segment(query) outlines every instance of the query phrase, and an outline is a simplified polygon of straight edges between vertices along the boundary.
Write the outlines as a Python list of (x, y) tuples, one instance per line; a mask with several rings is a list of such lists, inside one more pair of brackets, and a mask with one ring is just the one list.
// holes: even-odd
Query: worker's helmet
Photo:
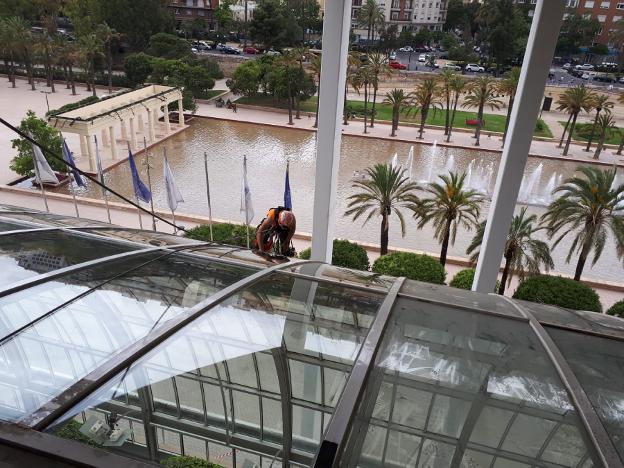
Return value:
[(292, 212), (284, 210), (279, 213), (278, 222), (279, 225), (284, 228), (289, 229), (293, 228), (294, 227), (296, 222), (294, 214)]

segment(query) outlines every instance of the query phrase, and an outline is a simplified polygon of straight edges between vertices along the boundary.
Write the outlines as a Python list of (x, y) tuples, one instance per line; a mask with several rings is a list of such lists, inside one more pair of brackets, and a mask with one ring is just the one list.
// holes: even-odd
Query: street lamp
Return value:
[(48, 114), (50, 110), (48, 98), (48, 94), (51, 94), (52, 92), (53, 91), (49, 91), (41, 90), (40, 92), (45, 94), (46, 103), (47, 109)]

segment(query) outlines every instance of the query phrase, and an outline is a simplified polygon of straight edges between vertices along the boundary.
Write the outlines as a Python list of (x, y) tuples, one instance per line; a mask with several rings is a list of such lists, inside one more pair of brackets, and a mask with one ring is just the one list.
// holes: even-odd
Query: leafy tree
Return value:
[(620, 300), (611, 306), (606, 312), (609, 315), (615, 316), (617, 317), (624, 318), (624, 300)]
[(567, 130), (568, 136), (563, 154), (564, 156), (568, 154), (570, 143), (576, 124), (577, 118), (581, 111), (590, 112), (593, 108), (595, 100), (595, 94), (583, 85), (580, 85), (573, 88), (568, 88), (557, 100), (558, 110), (567, 112), (570, 116), (563, 133), (559, 145), (560, 148)]
[(600, 22), (595, 18), (586, 17), (579, 13), (574, 12), (567, 15), (562, 24), (556, 48), (556, 53), (560, 55), (573, 55), (578, 53), (581, 46), (592, 44), (593, 40), (601, 28)]
[(293, 45), (300, 35), (300, 28), (290, 10), (278, 0), (264, 0), (259, 3), (254, 11), (254, 16), (249, 25), (249, 31), (251, 36), (254, 40), (263, 44), (267, 49), (283, 47)]
[(301, 30), (301, 40), (304, 41), (306, 40), (305, 34), (306, 30), (319, 31), (322, 29), (322, 23), (320, 19), (320, 7), (319, 2), (308, 0), (290, 0), (287, 2), (290, 7), (292, 14)]
[(465, 42), (464, 45), (459, 45), (450, 49), (449, 50), (449, 59), (456, 62), (460, 66), (462, 67), (462, 73), (467, 63), (474, 62), (478, 60), (478, 55), (475, 53), (473, 48), (474, 46), (472, 42)]
[(164, 33), (158, 33), (149, 38), (149, 47), (147, 51), (150, 55), (167, 59), (181, 59), (187, 57), (191, 52), (189, 43), (185, 40), (175, 35)]
[(100, 13), (99, 4), (98, 0), (66, 0), (63, 10), (71, 20), (73, 26), (77, 37), (82, 37), (94, 32), (98, 25), (104, 21)]
[(62, 66), (65, 71), (67, 88), (72, 90), (72, 95), (77, 95), (76, 90), (73, 69), (73, 67), (79, 59), (78, 54), (78, 48), (75, 42), (62, 38), (60, 38), (56, 48), (57, 57), (60, 65)]
[(603, 251), (610, 230), (616, 246), (616, 254), (619, 259), (624, 258), (624, 183), (618, 186), (614, 184), (616, 169), (603, 170), (587, 166), (579, 166), (577, 170), (580, 174), (568, 179), (552, 193), (558, 195), (556, 200), (550, 204), (542, 219), (550, 238), (557, 236), (552, 248), (554, 249), (567, 235), (574, 236), (566, 259), (567, 263), (575, 253), (579, 254), (574, 279), (579, 281), (589, 255), (593, 253), (593, 265), (597, 262)]
[(92, 95), (96, 96), (95, 76), (97, 64), (103, 55), (102, 48), (103, 45), (99, 37), (94, 32), (80, 38), (79, 45), (79, 52), (82, 64), (88, 78), (87, 84), (91, 86)]
[(475, 146), (480, 146), (480, 137), (483, 121), (484, 107), (487, 106), (492, 110), (499, 109), (502, 103), (497, 97), (496, 86), (496, 81), (492, 78), (488, 76), (483, 76), (478, 78), (468, 85), (468, 94), (464, 100), (464, 105), (468, 107), (478, 107), (477, 118), (477, 124), (475, 132), (476, 141)]
[(232, 93), (249, 97), (258, 93), (260, 84), (260, 79), (262, 71), (260, 64), (255, 60), (249, 60), (244, 62), (235, 69), (232, 78), (228, 79), (226, 83)]
[(408, 45), (414, 45), (414, 36), (411, 31), (407, 29), (403, 29), (399, 34), (398, 40), (398, 44), (401, 46)]
[(519, 67), (513, 67), (506, 75), (503, 80), (501, 80), (498, 86), (498, 90), (500, 93), (508, 96), (507, 112), (503, 137), (503, 146), (506, 139), (509, 123), (519, 81), (521, 70)]
[(413, 94), (413, 103), (415, 112), (420, 112), (419, 139), (422, 139), (425, 125), (430, 109), (433, 109), (435, 113), (437, 108), (441, 107), (440, 96), (440, 91), (438, 87), (436, 79), (432, 78), (426, 78), (418, 84)]
[(102, 23), (97, 28), (96, 33), (103, 44), (105, 49), (106, 60), (108, 79), (108, 90), (109, 94), (112, 94), (112, 79), (113, 53), (113, 47), (119, 44), (122, 36), (115, 30), (109, 27), (106, 23)]
[(440, 263), (445, 266), (449, 244), (454, 245), (458, 226), (460, 225), (469, 230), (476, 226), (479, 219), (481, 206), (483, 202), (483, 196), (474, 190), (470, 189), (464, 189), (465, 173), (459, 174), (451, 171), (448, 175), (439, 175), (442, 183), (432, 182), (424, 189), (431, 197), (424, 199), (414, 206), (414, 216), (418, 221), (418, 228), (421, 229), (429, 223), (433, 224), (436, 239), (441, 243)]
[[(35, 140), (51, 150), (56, 154), (61, 154), (62, 146), (62, 139), (60, 133), (55, 129), (49, 126), (45, 120), (37, 117), (33, 111), (29, 110), (26, 117), (20, 123), (19, 129), (24, 132), (30, 132)], [(30, 142), (24, 138), (18, 138), (11, 141), (12, 147), (18, 151), (18, 154), (11, 160), (10, 169), (20, 175), (31, 177), (34, 175), (34, 168), (32, 147)], [(51, 157), (45, 152), (43, 152), (44, 156), (54, 171), (65, 171), (65, 165), (56, 159)]]
[(610, 100), (610, 96), (603, 94), (595, 94), (593, 106), (596, 111), (596, 113), (593, 124), (591, 128), (591, 132), (589, 136), (587, 145), (585, 151), (589, 151), (591, 146), (600, 114), (604, 110), (609, 113), (615, 104)]
[(468, 9), (463, 0), (448, 0), (447, 13), (444, 28), (445, 31), (463, 30), (470, 26), (470, 21)]
[(387, 93), (383, 102), (392, 106), (392, 131), (390, 136), (395, 136), (398, 128), (400, 115), (401, 111), (408, 110), (412, 104), (413, 97), (412, 93), (407, 93), (402, 89), (396, 88)]
[(232, 0), (223, 0), (219, 2), (219, 6), (215, 9), (214, 13), (214, 17), (217, 22), (219, 30), (228, 31), (234, 19), (231, 7), (234, 3)]
[(465, 90), (467, 86), (467, 81), (460, 76), (455, 76), (455, 78), (451, 84), (451, 90), (453, 94), (453, 109), (450, 120), (448, 129), (447, 138), (446, 142), (450, 142), (452, 131), (454, 124), (459, 99)]
[(414, 34), (413, 41), (418, 45), (422, 45), (427, 44), (431, 41), (432, 37), (431, 33), (428, 28), (422, 27)]
[(603, 113), (597, 118), (597, 122), (593, 124), (598, 126), (599, 133), (599, 137), (598, 142), (593, 158), (598, 161), (601, 152), (603, 150), (607, 132), (611, 131), (616, 128), (615, 125), (616, 121), (611, 112), (609, 111)]
[(124, 61), (124, 70), (127, 78), (134, 86), (145, 83), (152, 72), (153, 68), (152, 63), (152, 57), (142, 52), (138, 53), (127, 55)]
[(365, 214), (364, 225), (374, 216), (378, 215), (382, 217), (380, 239), (380, 255), (386, 255), (388, 250), (389, 218), (393, 211), (399, 218), (402, 236), (405, 236), (405, 221), (401, 209), (412, 208), (418, 201), (415, 191), (419, 188), (416, 183), (409, 181), (404, 169), (384, 164), (376, 164), (375, 166), (366, 170), (368, 177), (364, 180), (352, 180), (352, 187), (361, 191), (352, 195), (348, 198), (349, 202), (345, 215), (353, 217), (354, 222)]
[(357, 18), (359, 25), (367, 29), (367, 42), (369, 46), (375, 39), (375, 32), (380, 26), (384, 24), (385, 17), (383, 9), (376, 0), (365, 0), (361, 7)]
[[(537, 214), (526, 215), (527, 207), (523, 207), (519, 213), (514, 215), (506, 241), (503, 256), (505, 262), (501, 279), (498, 290), (498, 294), (504, 294), (505, 288), (510, 285), (514, 274), (518, 275), (522, 282), (526, 275), (539, 275), (542, 267), (547, 271), (555, 266), (550, 253), (550, 249), (547, 243), (534, 238), (535, 234), (543, 228), (537, 226)], [(472, 262), (476, 263), (480, 254), (480, 248), (482, 244), (486, 225), (484, 220), (478, 227), (475, 235), (466, 251)]]
[[(401, 42), (399, 37), (398, 26), (394, 24), (389, 25), (380, 32), (379, 42), (378, 47), (380, 51), (387, 53), (400, 47), (400, 45), (407, 43), (405, 42)], [(406, 30), (407, 33), (411, 36), (410, 32)], [(404, 32), (402, 30), (401, 34)]]

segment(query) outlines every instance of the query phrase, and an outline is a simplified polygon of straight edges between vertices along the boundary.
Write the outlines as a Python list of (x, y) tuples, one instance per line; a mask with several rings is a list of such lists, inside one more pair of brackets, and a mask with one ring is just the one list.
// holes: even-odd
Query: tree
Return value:
[(317, 97), (315, 113), (315, 121), (313, 127), (316, 128), (318, 127), (318, 118), (320, 98), (321, 72), (321, 66), (322, 60), (321, 55), (312, 55), (310, 62), (310, 67), (316, 80), (318, 89), (317, 90)]
[(345, 89), (343, 107), (343, 125), (348, 125), (348, 120), (350, 111), (347, 105), (348, 93), (349, 85), (357, 84), (358, 78), (358, 70), (362, 63), (358, 53), (356, 52), (350, 52), (347, 58), (347, 63), (345, 85)]
[(356, 90), (359, 94), (360, 87), (364, 89), (364, 132), (362, 133), (367, 133), (368, 102), (368, 96), (369, 86), (373, 78), (371, 68), (368, 63), (361, 63), (358, 69), (356, 74), (353, 78), (352, 85)]
[(7, 34), (14, 38), (11, 46), (14, 53), (24, 65), (26, 69), (28, 80), (32, 90), (35, 90), (35, 85), (33, 69), (34, 42), (29, 23), (20, 17), (9, 17), (5, 23), (8, 30)]
[(562, 24), (557, 43), (556, 50), (556, 54), (567, 56), (579, 53), (580, 47), (586, 45), (591, 45), (593, 40), (600, 30), (602, 26), (596, 18), (586, 17), (579, 13), (574, 12), (567, 15)]
[(296, 80), (300, 78), (299, 71), (300, 73), (298, 58), (293, 52), (286, 52), (275, 61), (277, 67), (270, 74), (269, 80), (274, 93), (281, 97), (286, 98), (288, 106), (289, 125), (294, 125), (293, 118), (294, 98), (295, 94)]
[(496, 81), (492, 78), (488, 76), (483, 76), (478, 78), (468, 85), (468, 94), (464, 99), (464, 105), (468, 107), (478, 107), (477, 118), (477, 123), (475, 133), (476, 142), (475, 146), (480, 146), (480, 136), (483, 123), (483, 112), (485, 106), (489, 106), (491, 110), (499, 109), (502, 103), (497, 97), (496, 90)]
[(420, 201), (415, 207), (414, 216), (418, 221), (418, 228), (422, 229), (425, 225), (431, 222), (434, 228), (434, 235), (441, 245), (440, 263), (445, 266), (449, 244), (454, 245), (459, 224), (468, 230), (476, 226), (479, 220), (481, 206), (483, 202), (483, 196), (474, 190), (470, 189), (464, 190), (465, 173), (460, 174), (450, 171), (448, 175), (439, 175), (443, 183), (431, 182), (425, 190), (431, 197)]
[(181, 59), (191, 55), (191, 49), (189, 44), (186, 40), (174, 35), (165, 33), (158, 33), (149, 38), (149, 48), (147, 49), (147, 53), (153, 56), (160, 57), (167, 59)]
[[(568, 136), (563, 153), (564, 156), (568, 154), (570, 144), (578, 116), (581, 111), (590, 112), (593, 108), (595, 97), (594, 93), (589, 91), (583, 84), (575, 87), (567, 89), (557, 100), (558, 110), (567, 112), (570, 116), (560, 142), (560, 146), (567, 129)], [(570, 126), (568, 130), (568, 123)]]
[(380, 255), (386, 255), (388, 251), (389, 217), (394, 212), (399, 218), (402, 236), (405, 236), (405, 220), (401, 210), (406, 208), (413, 209), (418, 200), (415, 192), (418, 187), (416, 183), (410, 181), (405, 175), (405, 170), (399, 167), (393, 167), (387, 164), (376, 164), (375, 166), (366, 170), (368, 177), (364, 180), (356, 180), (352, 181), (352, 187), (361, 191), (352, 195), (348, 198), (349, 202), (345, 215), (350, 216), (355, 221), (365, 214), (364, 225), (374, 216), (378, 215), (382, 217), (380, 237)]
[(398, 128), (400, 113), (405, 110), (409, 109), (413, 104), (413, 93), (407, 93), (402, 89), (396, 88), (387, 93), (383, 102), (392, 106), (392, 130), (390, 136), (394, 137)]
[(267, 49), (278, 48), (293, 45), (301, 33), (300, 28), (290, 10), (283, 4), (277, 0), (265, 0), (259, 3), (254, 11), (254, 16), (249, 25), (249, 31), (251, 36), (254, 40), (263, 44)]
[(57, 51), (59, 63), (65, 69), (67, 88), (72, 90), (72, 95), (76, 95), (76, 89), (73, 71), (73, 67), (78, 60), (78, 48), (75, 42), (71, 42), (64, 38), (60, 38), (59, 43), (56, 49)]
[(376, 0), (365, 0), (359, 11), (357, 19), (359, 25), (367, 29), (367, 43), (369, 47), (375, 39), (375, 32), (380, 26), (384, 24), (385, 17), (383, 8), (378, 4)]
[(376, 103), (379, 86), (379, 82), (380, 78), (390, 76), (390, 69), (388, 65), (388, 61), (386, 57), (379, 53), (375, 52), (368, 55), (368, 67), (369, 67), (372, 80), (373, 93), (372, 108), (370, 126), (372, 129), (374, 126), (374, 122), (376, 110)]
[(441, 107), (440, 97), (437, 82), (434, 78), (426, 78), (418, 84), (413, 94), (413, 101), (415, 112), (420, 112), (419, 139), (422, 139), (425, 125), (431, 108), (435, 112), (437, 108)]
[(457, 77), (454, 71), (448, 69), (444, 69), (440, 75), (440, 82), (442, 94), (444, 98), (445, 102), (445, 127), (444, 134), (448, 136), (450, 122), (451, 104), (451, 100), (453, 92), (452, 86)]
[(219, 2), (219, 6), (215, 9), (214, 13), (214, 17), (217, 22), (219, 30), (223, 31), (227, 31), (232, 23), (234, 19), (231, 7), (234, 3), (232, 0), (223, 0)]
[(17, 41), (11, 26), (10, 18), (0, 18), (0, 54), (3, 55), (6, 67), (8, 69), (9, 79), (14, 89), (16, 86), (15, 74), (16, 68), (16, 63), (19, 56), (20, 45)]
[(70, 19), (77, 37), (82, 37), (92, 33), (103, 20), (101, 17), (98, 0), (66, 0), (63, 10)]
[(153, 68), (152, 63), (152, 57), (142, 52), (138, 53), (127, 55), (124, 61), (124, 69), (127, 79), (135, 86), (142, 84), (146, 81), (152, 72)]
[[(619, 146), (616, 154), (621, 155), (624, 147), (624, 133), (621, 133), (621, 138)], [(624, 93), (620, 93), (617, 99), (619, 104), (624, 104)]]
[[(380, 33), (379, 42), (378, 46), (379, 50), (385, 53), (388, 53), (400, 47), (400, 46), (406, 42), (400, 42), (398, 29), (398, 25), (394, 24), (390, 24), (384, 29)], [(410, 35), (409, 31), (405, 30)], [(402, 30), (401, 34), (404, 32)]]
[[(514, 274), (518, 275), (522, 282), (527, 275), (539, 275), (542, 267), (547, 271), (555, 266), (547, 243), (534, 238), (535, 234), (542, 229), (537, 224), (537, 214), (526, 215), (527, 207), (523, 207), (519, 213), (514, 215), (505, 245), (503, 257), (505, 262), (501, 279), (497, 293), (503, 295), (506, 287), (510, 285)], [(466, 251), (470, 258), (471, 262), (476, 263), (480, 254), (480, 248), (482, 244), (486, 225), (485, 221), (479, 224), (475, 235)]]
[(226, 83), (232, 93), (249, 97), (257, 94), (259, 89), (262, 70), (260, 64), (255, 60), (249, 60), (244, 62), (236, 68), (231, 79), (228, 79)]
[(566, 260), (567, 264), (576, 252), (579, 256), (575, 271), (574, 280), (579, 281), (589, 255), (593, 254), (593, 266), (602, 254), (610, 230), (615, 242), (616, 254), (619, 259), (624, 258), (624, 184), (615, 187), (616, 169), (603, 170), (588, 166), (579, 166), (576, 171), (580, 174), (568, 179), (552, 193), (560, 195), (551, 203), (542, 218), (550, 239), (557, 236), (551, 248), (555, 249), (563, 239), (570, 235), (572, 240)]
[(589, 151), (593, 140), (596, 128), (600, 114), (603, 109), (607, 112), (611, 112), (610, 109), (613, 109), (614, 103), (609, 100), (610, 96), (603, 94), (597, 94), (594, 96), (594, 100), (593, 107), (595, 108), (596, 112), (590, 135), (588, 139), (587, 145), (585, 151)]
[(506, 75), (503, 80), (501, 80), (498, 86), (498, 90), (500, 93), (508, 96), (508, 100), (507, 111), (503, 136), (503, 146), (505, 142), (512, 110), (520, 77), (521, 69), (518, 67), (513, 67)]
[[(30, 132), (35, 140), (51, 150), (56, 154), (61, 154), (62, 146), (62, 139), (60, 133), (55, 129), (49, 126), (45, 120), (37, 117), (33, 111), (29, 110), (26, 117), (20, 123), (19, 129), (24, 132)], [(30, 142), (24, 138), (18, 138), (11, 141), (13, 149), (17, 149), (18, 153), (12, 160), (10, 165), (10, 169), (20, 175), (31, 177), (34, 175), (34, 170), (32, 146)], [(51, 157), (44, 151), (44, 156), (54, 171), (65, 172), (65, 165), (57, 159)]]
[(307, 0), (290, 0), (286, 2), (290, 5), (293, 17), (294, 17), (301, 30), (301, 41), (306, 42), (306, 37), (305, 35), (306, 31), (320, 31), (322, 28), (322, 22), (320, 19), (320, 6), (317, 1)]
[(423, 45), (428, 44), (431, 40), (432, 38), (431, 33), (428, 28), (424, 27), (422, 27), (414, 34), (413, 39), (414, 43), (420, 46)]
[(449, 142), (452, 134), (452, 130), (454, 125), (455, 117), (459, 99), (465, 90), (467, 86), (467, 81), (460, 76), (456, 76), (451, 85), (451, 89), (453, 93), (453, 110), (452, 112), (448, 130), (447, 139), (446, 141)]
[(607, 132), (612, 131), (615, 127), (615, 119), (610, 111), (606, 111), (600, 115), (594, 125), (597, 125), (599, 130), (599, 137), (598, 142), (593, 158), (598, 161), (601, 151), (603, 150)]
[(79, 48), (82, 64), (88, 78), (88, 83), (90, 83), (93, 97), (97, 96), (95, 82), (96, 64), (103, 55), (102, 50), (102, 43), (99, 37), (94, 32), (81, 38), (79, 42)]
[(111, 28), (105, 23), (98, 25), (96, 32), (105, 49), (108, 79), (108, 90), (109, 94), (112, 94), (112, 77), (113, 55), (113, 49), (114, 45), (118, 45), (122, 36), (115, 29)]
[(446, 18), (444, 26), (444, 30), (447, 31), (464, 30), (465, 28), (470, 26), (470, 20), (468, 10), (463, 0), (450, 0), (448, 1)]

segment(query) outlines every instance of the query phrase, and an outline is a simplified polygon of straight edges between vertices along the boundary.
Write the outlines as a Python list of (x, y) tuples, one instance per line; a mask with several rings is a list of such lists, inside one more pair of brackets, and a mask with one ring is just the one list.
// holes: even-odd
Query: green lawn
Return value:
[[(591, 131), (592, 123), (577, 123), (573, 133), (573, 140), (582, 141), (588, 141)], [(618, 127), (608, 131), (607, 130), (605, 144), (619, 145), (622, 138), (622, 129)], [(593, 144), (596, 144), (599, 136), (599, 130), (597, 127), (593, 140)], [(560, 124), (565, 127), (566, 123), (565, 121), (559, 121)]]
[[(287, 108), (286, 103), (282, 101), (274, 102), (271, 96), (260, 95), (251, 97), (242, 97), (237, 100), (238, 103), (268, 107)], [(484, 114), (485, 125), (482, 131), (504, 132), (505, 119), (505, 115), (489, 114)], [(457, 110), (455, 119), (454, 127), (459, 128), (467, 128), (474, 129), (474, 127), (466, 125), (466, 119), (476, 119), (476, 112), (472, 112)], [(376, 120), (382, 120), (391, 121), (392, 107), (389, 105), (378, 102), (376, 106)], [(437, 110), (436, 112), (430, 111), (427, 120), (428, 125), (444, 126), (445, 122), (445, 110)], [(548, 126), (543, 120), (539, 119), (538, 125), (542, 129), (535, 132), (535, 136), (552, 138), (552, 134)], [(347, 102), (347, 106), (359, 116), (363, 115), (364, 105), (362, 101), (355, 101), (351, 100)], [(301, 110), (307, 112), (316, 112), (316, 96), (312, 98), (301, 103)], [(400, 122), (411, 123), (418, 123), (421, 115), (412, 113), (408, 116), (401, 113)]]
[(209, 90), (205, 92), (200, 96), (198, 96), (198, 98), (207, 100), (212, 98), (225, 92), (227, 91), (225, 90), (218, 90), (212, 89), (214, 90)]

